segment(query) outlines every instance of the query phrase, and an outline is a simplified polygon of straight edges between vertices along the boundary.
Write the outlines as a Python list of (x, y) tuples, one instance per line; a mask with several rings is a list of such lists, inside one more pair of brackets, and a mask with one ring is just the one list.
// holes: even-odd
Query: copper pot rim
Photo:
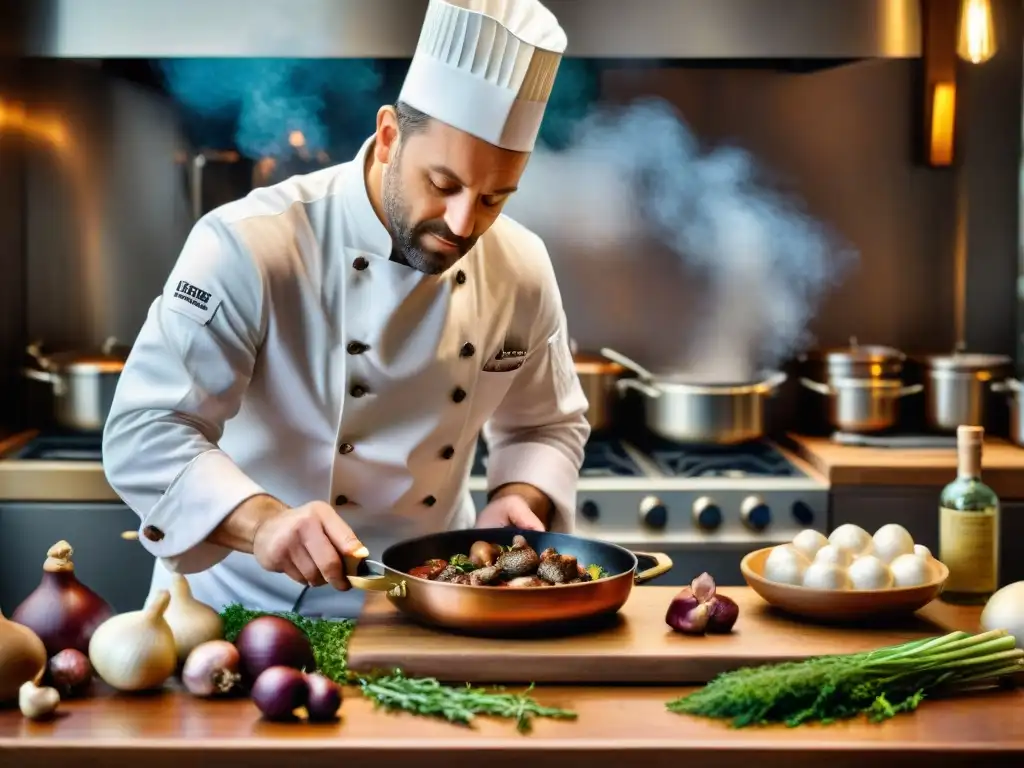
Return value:
[(625, 367), (600, 355), (592, 353), (578, 353), (572, 356), (577, 374), (590, 375), (599, 375), (620, 376), (628, 372)]

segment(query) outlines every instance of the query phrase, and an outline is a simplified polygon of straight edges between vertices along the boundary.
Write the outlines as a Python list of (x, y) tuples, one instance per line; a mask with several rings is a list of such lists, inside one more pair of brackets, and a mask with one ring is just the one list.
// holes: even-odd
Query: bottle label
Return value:
[(940, 551), (938, 559), (949, 568), (949, 576), (944, 589), (950, 592), (967, 593), (979, 593), (994, 592), (998, 585), (998, 567), (996, 547), (996, 529), (997, 517), (992, 510), (968, 512), (940, 507)]

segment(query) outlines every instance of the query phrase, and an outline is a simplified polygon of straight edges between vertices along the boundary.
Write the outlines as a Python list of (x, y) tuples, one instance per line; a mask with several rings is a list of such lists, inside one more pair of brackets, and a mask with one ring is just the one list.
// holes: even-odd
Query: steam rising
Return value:
[[(559, 237), (553, 215), (568, 219), (583, 248), (598, 247), (608, 237), (633, 244), (627, 249), (615, 249), (620, 258), (642, 259), (644, 248), (637, 244), (646, 237), (674, 254), (692, 279), (701, 281), (704, 296), (702, 316), (688, 321), (676, 344), (685, 350), (689, 375), (710, 382), (752, 381), (758, 368), (775, 367), (808, 341), (807, 327), (823, 295), (852, 262), (853, 252), (793, 202), (759, 182), (755, 158), (739, 148), (727, 147), (705, 152), (666, 101), (645, 99), (626, 107), (598, 109), (580, 123), (574, 140), (563, 152), (537, 151), (507, 212), (544, 236)], [(655, 332), (682, 327), (680, 316), (668, 316)], [(602, 269), (600, 259), (591, 268)]]

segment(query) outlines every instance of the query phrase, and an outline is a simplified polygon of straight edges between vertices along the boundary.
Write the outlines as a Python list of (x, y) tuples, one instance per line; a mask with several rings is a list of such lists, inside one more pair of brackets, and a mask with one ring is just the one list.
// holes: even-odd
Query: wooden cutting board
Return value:
[(423, 627), (402, 616), (382, 594), (370, 593), (349, 644), (349, 667), (358, 671), (400, 668), (408, 674), (461, 683), (629, 683), (700, 684), (723, 672), (755, 664), (798, 660), (817, 655), (859, 652), (959, 629), (976, 631), (979, 609), (955, 607), (936, 601), (904, 621), (876, 627), (839, 627), (814, 624), (781, 614), (766, 604), (749, 588), (722, 588), (720, 592), (734, 599), (740, 607), (739, 620), (730, 635), (691, 637), (673, 632), (664, 622), (667, 607), (679, 590), (675, 587), (636, 587), (614, 623), (591, 634), (545, 639), (502, 639), (469, 637)]

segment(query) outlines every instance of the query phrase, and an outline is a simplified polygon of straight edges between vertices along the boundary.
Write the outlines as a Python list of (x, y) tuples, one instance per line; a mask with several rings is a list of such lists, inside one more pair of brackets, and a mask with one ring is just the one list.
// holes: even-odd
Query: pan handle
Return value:
[(382, 564), (367, 558), (368, 552), (365, 547), (351, 555), (343, 557), (346, 573), (346, 577), (352, 587), (366, 591), (375, 591), (386, 592), (389, 597), (405, 597), (407, 593), (405, 580), (396, 581), (386, 575), (371, 574), (365, 575), (368, 571), (368, 565), (377, 570), (385, 570)]
[(652, 559), (656, 562), (654, 566), (643, 571), (637, 572), (634, 577), (634, 584), (642, 584), (668, 572), (673, 567), (673, 563), (670, 557), (663, 553), (646, 552), (634, 551), (633, 554), (639, 557), (647, 557)]

